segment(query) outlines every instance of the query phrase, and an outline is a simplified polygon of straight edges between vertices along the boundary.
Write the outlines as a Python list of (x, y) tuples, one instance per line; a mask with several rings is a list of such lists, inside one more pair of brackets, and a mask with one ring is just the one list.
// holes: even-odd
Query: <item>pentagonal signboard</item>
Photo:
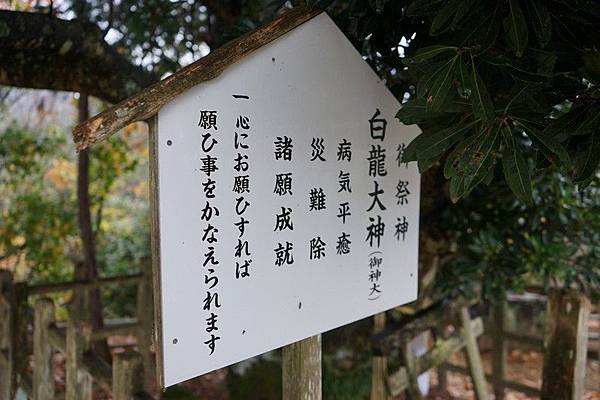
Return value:
[(403, 125), (393, 117), (401, 106), (326, 14), (322, 13), (230, 66), (218, 77), (198, 85), (176, 97), (159, 111), (156, 144), (158, 159), (158, 216), (160, 239), (160, 325), (164, 382), (167, 386), (417, 299), (419, 176), (416, 165), (401, 163), (402, 151), (418, 132), (417, 128)]

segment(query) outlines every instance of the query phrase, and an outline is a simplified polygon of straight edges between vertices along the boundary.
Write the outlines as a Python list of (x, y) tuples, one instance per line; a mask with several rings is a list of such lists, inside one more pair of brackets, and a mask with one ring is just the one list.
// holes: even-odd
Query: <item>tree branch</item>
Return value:
[(101, 30), (94, 24), (78, 20), (67, 21), (43, 14), (0, 10), (0, 85), (43, 89), (85, 92), (107, 101), (115, 103), (135, 93), (154, 82), (159, 81), (158, 77), (139, 66), (135, 66), (115, 49), (105, 42)]

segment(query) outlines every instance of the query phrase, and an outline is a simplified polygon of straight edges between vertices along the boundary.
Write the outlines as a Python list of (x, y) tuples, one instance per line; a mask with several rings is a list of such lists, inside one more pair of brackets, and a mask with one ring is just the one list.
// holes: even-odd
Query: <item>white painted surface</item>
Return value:
[[(159, 157), (162, 313), (162, 323), (165, 385), (169, 386), (216, 369), (414, 300), (417, 296), (417, 270), (419, 206), (419, 177), (415, 163), (397, 165), (397, 148), (418, 134), (417, 128), (402, 125), (393, 117), (401, 106), (326, 14), (321, 14), (230, 67), (218, 78), (191, 89), (163, 108), (159, 114)], [(218, 170), (210, 176), (216, 183), (216, 197), (209, 202), (219, 209), (219, 216), (209, 221), (219, 230), (215, 247), (217, 285), (211, 292), (217, 291), (221, 307), (216, 309), (219, 340), (212, 355), (204, 342), (211, 336), (206, 331), (206, 319), (211, 314), (202, 308), (207, 292), (203, 263), (208, 244), (201, 239), (207, 223), (201, 220), (201, 212), (207, 200), (201, 187), (208, 177), (202, 171), (202, 136), (209, 132), (219, 143), (209, 152), (217, 161)], [(243, 194), (251, 204), (243, 215), (250, 222), (242, 239), (247, 240), (252, 260), (249, 277), (236, 280), (234, 249), (240, 233), (233, 223), (239, 220), (234, 208), (238, 194), (232, 192), (234, 177), (234, 137), (236, 119), (241, 115), (249, 117), (249, 136), (244, 142), (250, 148), (239, 152), (248, 155), (250, 192)], [(372, 178), (367, 159), (372, 144), (381, 144), (386, 150), (385, 167), (388, 175)], [(373, 251), (381, 251), (380, 297), (370, 301), (369, 260)], [(369, 218), (380, 215), (385, 225), (380, 247), (370, 247), (366, 240)], [(292, 161), (274, 159), (274, 141), (278, 135), (292, 137)], [(372, 139), (369, 122), (377, 108), (388, 122), (384, 141)], [(276, 266), (274, 248), (287, 241), (293, 243), (293, 265)], [(274, 193), (275, 173), (292, 173), (292, 195), (279, 196)], [(292, 209), (293, 230), (274, 231), (276, 215), (283, 205)], [(309, 193), (312, 188), (323, 188), (326, 195), (326, 210), (309, 211)], [(312, 137), (324, 138), (326, 162), (310, 161)], [(202, 129), (198, 124), (201, 110), (217, 110), (217, 129)], [(318, 235), (325, 243), (325, 258), (310, 260), (309, 241)], [(384, 191), (380, 198), (387, 210), (366, 212), (372, 202), (375, 179)], [(344, 137), (352, 143), (352, 160), (337, 161), (337, 145)], [(336, 255), (336, 241), (342, 232), (350, 234), (350, 254)], [(400, 179), (409, 182), (408, 204), (398, 204), (396, 185)], [(350, 172), (352, 193), (338, 192), (339, 171)], [(407, 217), (409, 228), (404, 241), (394, 236), (397, 218)], [(337, 216), (339, 203), (350, 202), (351, 214), (344, 225)], [(234, 99), (233, 94), (249, 95), (249, 99)]]

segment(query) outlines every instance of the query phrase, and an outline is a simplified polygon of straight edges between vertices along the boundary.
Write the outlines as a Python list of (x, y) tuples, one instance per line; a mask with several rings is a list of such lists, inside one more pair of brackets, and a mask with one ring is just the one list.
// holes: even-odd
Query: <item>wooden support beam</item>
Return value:
[(477, 400), (488, 400), (489, 396), (481, 357), (477, 343), (477, 337), (474, 333), (471, 327), (471, 319), (468, 307), (463, 307), (460, 312), (460, 315), (463, 328), (461, 332), (465, 342), (465, 351), (471, 373), (471, 377), (473, 384), (476, 397)]
[[(387, 357), (383, 356), (374, 356), (372, 362), (372, 375), (371, 384), (372, 382), (370, 400), (388, 400), (389, 398), (387, 386), (386, 382), (388, 374)], [(385, 312), (377, 314), (373, 316), (374, 325), (374, 333), (376, 334), (382, 331), (385, 327), (385, 321), (386, 319)]]
[(138, 332), (140, 325), (136, 319), (129, 321), (111, 324), (107, 322), (103, 328), (97, 329), (92, 332), (92, 341), (103, 339), (112, 336), (123, 336), (134, 335)]
[(504, 384), (506, 367), (507, 347), (504, 335), (507, 303), (504, 301), (495, 305), (492, 310), (492, 327), (491, 334), (493, 343), (492, 360), (492, 365), (493, 377), (492, 381), (496, 400), (504, 400), (505, 395)]
[(92, 377), (83, 364), (83, 354), (90, 350), (91, 326), (81, 321), (69, 321), (66, 332), (66, 387), (65, 400), (92, 400)]
[(112, 394), (113, 400), (129, 400), (136, 399), (139, 393), (143, 393), (143, 363), (141, 355), (136, 352), (126, 352), (115, 355), (113, 363), (112, 384)]
[(12, 396), (14, 382), (13, 381), (13, 371), (14, 367), (13, 360), (13, 350), (11, 338), (13, 334), (12, 301), (12, 295), (13, 277), (11, 272), (7, 270), (0, 270), (0, 400), (10, 400)]
[(282, 380), (283, 400), (321, 400), (322, 396), (321, 343), (321, 335), (316, 335), (290, 345), (283, 347), (282, 362)]
[(28, 295), (35, 295), (74, 290), (79, 290), (99, 288), (105, 286), (119, 284), (119, 285), (134, 284), (141, 282), (143, 278), (141, 272), (136, 274), (126, 275), (102, 278), (91, 281), (73, 281), (57, 283), (34, 285), (28, 286)]
[(154, 307), (152, 291), (152, 266), (149, 259), (144, 259), (141, 265), (143, 279), (138, 286), (137, 301), (137, 310), (138, 328), (136, 334), (138, 350), (142, 357), (144, 369), (144, 387), (149, 390), (154, 380), (154, 373), (155, 368), (153, 352), (151, 351), (152, 345), (154, 314)]
[(150, 216), (150, 233), (151, 261), (153, 281), (152, 289), (154, 308), (154, 325), (153, 336), (155, 347), (156, 379), (161, 388), (165, 388), (163, 372), (164, 365), (163, 360), (162, 314), (161, 281), (160, 236), (159, 195), (158, 162), (158, 115), (153, 115), (147, 122), (149, 130), (149, 194)]
[(53, 400), (55, 393), (54, 377), (52, 360), (53, 358), (53, 352), (52, 347), (48, 338), (48, 332), (51, 325), (54, 321), (54, 303), (49, 299), (39, 299), (35, 305), (34, 312), (33, 341), (33, 400)]
[(588, 331), (587, 325), (591, 307), (589, 299), (584, 295), (572, 290), (562, 289), (549, 292), (547, 307), (544, 344), (545, 350), (544, 357), (543, 380), (540, 400), (558, 399), (571, 400), (582, 399), (584, 392)]

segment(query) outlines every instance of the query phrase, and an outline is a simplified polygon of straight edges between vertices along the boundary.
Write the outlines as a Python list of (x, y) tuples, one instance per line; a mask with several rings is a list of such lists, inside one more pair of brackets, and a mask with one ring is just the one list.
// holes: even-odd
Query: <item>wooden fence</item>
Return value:
[[(378, 363), (384, 367), (374, 368), (372, 382), (373, 386), (371, 400), (386, 400), (405, 392), (410, 400), (418, 400), (422, 398), (417, 379), (419, 375), (435, 367), (441, 368), (453, 353), (463, 351), (469, 363), (469, 369), (465, 371), (471, 377), (476, 395), (478, 400), (487, 400), (489, 397), (477, 340), (484, 330), (482, 317), (472, 319), (468, 304), (435, 305), (417, 314), (398, 324), (391, 324), (386, 328), (376, 327), (377, 333), (373, 337), (375, 354), (374, 367)], [(425, 354), (416, 357), (410, 347), (411, 340), (419, 334), (426, 331), (431, 331), (434, 335), (434, 343)], [(386, 365), (387, 359), (394, 356), (394, 350), (398, 350), (402, 367), (388, 375)]]
[[(112, 392), (113, 400), (146, 399), (151, 398), (145, 390), (153, 379), (154, 363), (151, 349), (153, 316), (152, 273), (149, 263), (142, 263), (141, 273), (100, 279), (86, 282), (78, 281), (38, 285), (29, 285), (23, 282), (14, 282), (12, 273), (6, 270), (0, 270), (0, 400), (12, 400), (19, 388), (30, 398), (37, 400), (63, 399), (70, 400), (91, 400), (93, 384)], [(123, 321), (107, 321), (103, 328), (93, 330), (89, 322), (73, 320), (62, 322), (55, 321), (55, 307), (53, 301), (43, 296), (50, 293), (73, 290), (85, 292), (90, 289), (123, 284), (137, 285), (137, 315), (135, 319)], [(91, 350), (90, 342), (116, 335), (135, 335), (137, 339), (137, 350), (114, 354), (111, 366)], [(53, 368), (53, 358), (56, 351), (65, 354), (65, 391), (57, 394)], [(28, 373), (30, 357), (32, 360), (32, 374)]]
[[(469, 375), (472, 381), (476, 399), (484, 400), (489, 398), (488, 382), (497, 400), (504, 400), (506, 388), (545, 400), (562, 399), (578, 400), (583, 398), (587, 356), (600, 357), (598, 350), (588, 350), (588, 323), (591, 307), (589, 298), (572, 290), (552, 290), (548, 296), (539, 296), (537, 301), (543, 302), (546, 309), (544, 335), (534, 336), (520, 333), (506, 327), (507, 302), (493, 306), (485, 330), (492, 343), (492, 374), (484, 372), (476, 339), (485, 332), (482, 317), (472, 319), (467, 305), (457, 305), (434, 306), (403, 322), (384, 327), (380, 317), (375, 320), (374, 350), (375, 350), (371, 400), (387, 400), (405, 391), (410, 400), (422, 399), (417, 382), (417, 376), (437, 366), (439, 386), (446, 390), (446, 375), (448, 371)], [(544, 354), (541, 390), (506, 378), (507, 341), (524, 344)], [(423, 356), (415, 357), (407, 346), (411, 339), (426, 331), (433, 332), (434, 343)], [(398, 371), (387, 374), (387, 360), (399, 348), (402, 366)], [(450, 356), (460, 351), (464, 352), (468, 368), (447, 362)], [(448, 327), (452, 328), (450, 336), (444, 334)]]

